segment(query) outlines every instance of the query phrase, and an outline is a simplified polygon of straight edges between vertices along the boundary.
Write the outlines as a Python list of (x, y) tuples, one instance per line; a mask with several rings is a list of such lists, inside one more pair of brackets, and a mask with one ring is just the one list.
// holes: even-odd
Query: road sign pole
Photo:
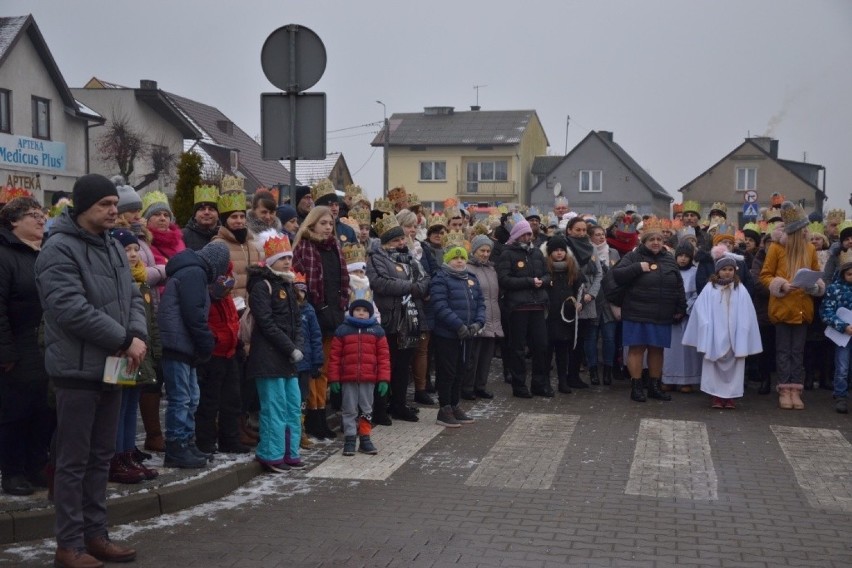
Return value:
[[(291, 151), (290, 158), (290, 186), (291, 202), (295, 197), (296, 193), (294, 189), (296, 181), (296, 158), (298, 154), (296, 146), (296, 121), (297, 117), (295, 96), (298, 91), (296, 61), (296, 47), (297, 25), (288, 26), (290, 46), (289, 55), (290, 85), (288, 90), (291, 95), (290, 100), (290, 147)], [(291, 203), (291, 206), (296, 207), (297, 203)]]

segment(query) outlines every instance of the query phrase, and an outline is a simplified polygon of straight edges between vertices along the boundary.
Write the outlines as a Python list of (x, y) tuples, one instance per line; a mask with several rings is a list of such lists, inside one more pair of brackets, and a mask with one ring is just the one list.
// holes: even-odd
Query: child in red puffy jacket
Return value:
[(375, 456), (378, 452), (370, 438), (374, 388), (376, 384), (380, 396), (386, 396), (390, 377), (390, 362), (389, 349), (383, 328), (376, 322), (372, 302), (360, 299), (352, 302), (349, 307), (349, 314), (336, 331), (330, 349), (328, 369), (328, 378), (331, 390), (335, 394), (342, 392), (342, 419), (345, 438), (343, 455), (349, 456), (354, 455), (356, 447), (356, 433), (360, 440), (358, 451)]

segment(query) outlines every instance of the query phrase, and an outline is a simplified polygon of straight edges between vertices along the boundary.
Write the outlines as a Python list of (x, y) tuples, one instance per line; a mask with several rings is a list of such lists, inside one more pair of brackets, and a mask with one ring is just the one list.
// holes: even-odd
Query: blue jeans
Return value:
[(260, 442), (256, 450), (256, 456), (263, 461), (275, 463), (287, 458), (297, 459), (299, 455), (299, 446), (301, 435), (301, 396), (298, 383), (298, 377), (288, 378), (260, 378), (255, 380), (260, 403), (259, 430)]
[(168, 404), (165, 415), (165, 423), (166, 431), (165, 436), (167, 441), (182, 441), (192, 439), (195, 434), (195, 421), (194, 416), (199, 404), (200, 394), (197, 380), (196, 369), (188, 364), (164, 358), (162, 364)]
[(834, 383), (834, 392), (833, 396), (836, 398), (847, 398), (848, 392), (848, 377), (850, 366), (850, 357), (852, 357), (852, 341), (845, 347), (835, 345), (835, 360)]
[(136, 447), (136, 435), (137, 419), (141, 388), (139, 387), (123, 387), (121, 390), (121, 403), (116, 440), (116, 453), (120, 453), (132, 450)]
[(606, 323), (601, 322), (600, 316), (597, 321), (590, 325), (584, 341), (584, 348), (587, 366), (589, 368), (598, 366), (597, 353), (597, 342), (599, 335), (602, 340), (602, 364), (608, 366), (613, 366), (615, 358), (615, 334), (618, 321), (614, 320)]

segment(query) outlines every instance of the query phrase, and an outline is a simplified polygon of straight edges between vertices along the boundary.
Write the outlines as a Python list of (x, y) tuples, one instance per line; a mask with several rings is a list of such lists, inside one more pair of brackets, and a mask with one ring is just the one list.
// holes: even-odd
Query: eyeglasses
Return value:
[(33, 218), (34, 220), (39, 221), (45, 221), (46, 217), (43, 213), (39, 212), (28, 212), (23, 214), (24, 216), (28, 216)]

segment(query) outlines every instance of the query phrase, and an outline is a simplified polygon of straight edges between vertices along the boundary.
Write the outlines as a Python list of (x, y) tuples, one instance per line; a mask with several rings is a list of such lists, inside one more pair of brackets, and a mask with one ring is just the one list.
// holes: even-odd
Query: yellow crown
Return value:
[(645, 220), (644, 219), (643, 225), (641, 231), (642, 234), (662, 233), (663, 229), (663, 225), (661, 219), (652, 216)]
[(845, 209), (829, 209), (825, 216), (825, 221), (828, 223), (842, 223), (845, 219)]
[(351, 207), (361, 207), (359, 208), (370, 210), (371, 206), (370, 201), (364, 194), (361, 193), (357, 194), (353, 194), (350, 198)]
[(407, 199), (408, 195), (403, 185), (391, 189), (388, 193), (388, 198), (391, 202), (396, 203)]
[(838, 263), (839, 268), (844, 269), (852, 268), (852, 249), (840, 252), (839, 256)]
[(314, 201), (314, 202), (323, 197), (332, 194), (336, 195), (334, 185), (327, 177), (315, 183), (311, 188), (311, 195)]
[(807, 219), (806, 215), (802, 207), (791, 202), (784, 202), (780, 210), (780, 216), (786, 227), (787, 226)]
[(289, 253), (292, 254), (292, 249), (290, 241), (287, 235), (271, 236), (264, 242), (263, 246), (265, 257), (268, 259), (276, 255), (281, 255), (285, 253)]
[(383, 217), (377, 220), (374, 225), (376, 231), (380, 237), (386, 233), (390, 230), (395, 228), (400, 227), (395, 215), (391, 213), (386, 213)]
[(347, 216), (354, 221), (359, 225), (370, 225), (371, 218), (370, 217), (370, 210), (361, 207), (357, 207), (350, 210)]
[(345, 187), (344, 190), (346, 197), (353, 198), (356, 196), (363, 194), (363, 190), (362, 190), (361, 186), (354, 184), (350, 184)]
[(698, 201), (692, 200), (687, 200), (683, 202), (683, 213), (692, 212), (698, 215), (700, 219), (701, 213), (701, 207)]
[(771, 207), (764, 210), (764, 220), (768, 222), (774, 219), (781, 219), (781, 213), (779, 207)]
[(240, 191), (244, 191), (244, 179), (240, 177), (226, 175), (222, 178), (221, 185), (221, 189), (222, 193), (229, 192)]
[(378, 198), (374, 201), (374, 205), (373, 209), (386, 213), (393, 213), (393, 204), (390, 200), (382, 198)]
[(342, 250), (346, 264), (361, 263), (366, 262), (366, 250), (364, 245), (348, 243), (343, 245)]
[(601, 215), (598, 219), (598, 225), (604, 228), (605, 229), (607, 229), (612, 225), (613, 221), (611, 217), (607, 215)]
[(838, 235), (844, 230), (850, 228), (852, 228), (852, 220), (846, 220), (839, 224), (837, 229), (838, 231)]
[(754, 222), (751, 222), (744, 225), (742, 230), (745, 231), (750, 230), (748, 231), (753, 231), (759, 234), (763, 232), (763, 231), (760, 225)]
[(430, 216), (428, 224), (428, 229), (434, 226), (438, 226), (447, 227), (447, 221), (445, 217), (442, 213), (434, 213)]
[(207, 203), (218, 204), (219, 190), (215, 186), (207, 185), (199, 185), (194, 188), (194, 204)]
[(711, 206), (710, 211), (713, 212), (713, 211), (717, 211), (721, 212), (725, 217), (727, 214), (727, 205), (723, 202), (714, 202)]
[(247, 204), (246, 195), (240, 191), (233, 191), (231, 192), (223, 193), (219, 196), (218, 203), (218, 210), (220, 214), (223, 214), (240, 211), (245, 212), (247, 209)]
[(410, 210), (415, 208), (421, 206), (421, 202), (418, 195), (412, 193), (408, 195), (408, 203), (409, 201), (408, 207)]
[(167, 197), (164, 192), (158, 191), (149, 191), (143, 196), (142, 203), (142, 209), (143, 213), (148, 210), (150, 206), (156, 203), (163, 203), (169, 208), (169, 202)]
[(463, 217), (462, 216), (460, 209), (455, 206), (451, 206), (453, 207), (448, 207), (444, 209), (443, 214), (448, 221), (455, 218)]
[(823, 235), (825, 234), (824, 229), (824, 224), (819, 222), (812, 222), (808, 224), (808, 229), (809, 233), (814, 234), (818, 234)]
[(442, 237), (442, 246), (445, 250), (456, 247), (460, 247), (465, 248), (466, 244), (464, 234), (462, 231), (457, 230), (453, 230), (445, 233)]

